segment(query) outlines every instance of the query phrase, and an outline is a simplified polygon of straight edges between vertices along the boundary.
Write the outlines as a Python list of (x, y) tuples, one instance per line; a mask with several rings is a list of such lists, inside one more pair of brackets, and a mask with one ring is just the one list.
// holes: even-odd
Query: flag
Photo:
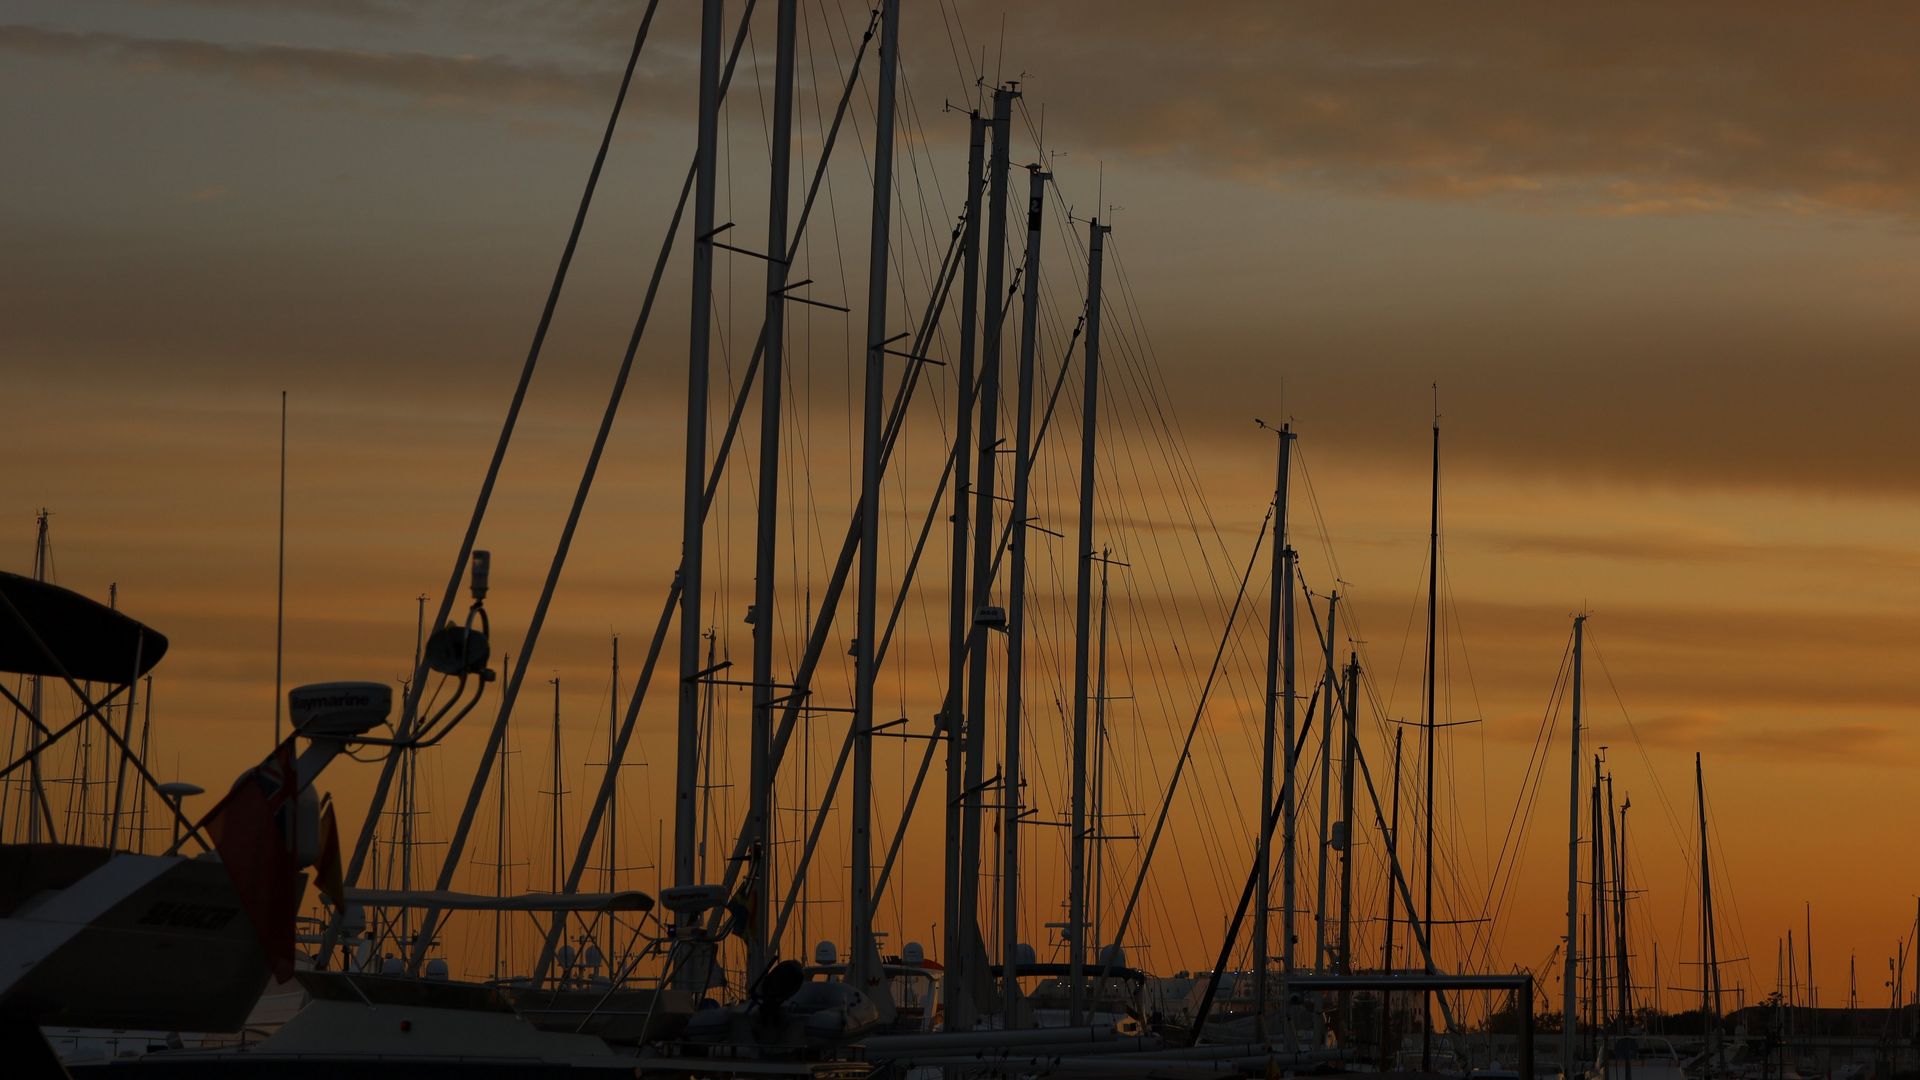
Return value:
[(201, 822), (221, 859), (233, 887), (252, 924), (276, 982), (291, 979), (294, 968), (294, 924), (303, 883), (293, 845), (294, 812), (298, 785), (291, 737), (258, 766), (246, 772)]
[(331, 797), (327, 796), (322, 804), (319, 829), (319, 853), (316, 861), (317, 883), (320, 892), (329, 899), (336, 913), (345, 910), (345, 889), (340, 840)]

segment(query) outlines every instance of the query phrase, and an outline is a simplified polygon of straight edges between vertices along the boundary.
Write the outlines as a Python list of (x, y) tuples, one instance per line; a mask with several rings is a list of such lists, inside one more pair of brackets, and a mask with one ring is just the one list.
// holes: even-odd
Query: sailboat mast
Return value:
[[(703, 0), (701, 20), (687, 399), (680, 590), (674, 834), (672, 883), (678, 888), (694, 885), (698, 879), (696, 836), (700, 787), (700, 648), (703, 625), (704, 492), (706, 481), (707, 421), (713, 267), (713, 233), (716, 190), (722, 0)], [(668, 959), (678, 987), (695, 993), (707, 989), (702, 965), (685, 962), (685, 954)], [(694, 925), (677, 925), (676, 938), (694, 932)], [(682, 949), (692, 945), (682, 937)]]
[(1106, 755), (1107, 745), (1106, 708), (1108, 681), (1108, 664), (1109, 572), (1111, 565), (1111, 549), (1102, 549), (1098, 651), (1094, 713), (1094, 741), (1090, 826), (1093, 865), (1088, 893), (1091, 929), (1089, 939), (1095, 948), (1104, 952), (1100, 913), (1105, 864), (1105, 844), (1104, 840)]
[[(1439, 485), (1440, 481), (1440, 431), (1437, 410), (1432, 432), (1432, 473), (1430, 495), (1429, 581), (1427, 599), (1425, 695), (1425, 782), (1424, 805), (1425, 818), (1423, 923), (1431, 943), (1433, 921), (1433, 889), (1435, 818), (1436, 686)], [(1422, 1071), (1431, 1071), (1432, 1014), (1430, 990), (1422, 993)], [(1435, 973), (1429, 947), (1425, 969), (1428, 975)]]
[(1579, 942), (1578, 901), (1579, 875), (1581, 747), (1584, 702), (1583, 679), (1583, 655), (1585, 614), (1574, 616), (1571, 688), (1571, 735), (1566, 926), (1562, 1008), (1561, 1063), (1563, 1076), (1573, 1077), (1578, 1039), (1578, 1012), (1577, 1003)]
[[(142, 703), (142, 715), (139, 758), (143, 763), (148, 760), (150, 741), (153, 700), (153, 678), (148, 674), (145, 678), (145, 697)], [(136, 825), (135, 851), (145, 854), (145, 836), (147, 829), (147, 811), (148, 785), (138, 785), (136, 803), (133, 814)]]
[[(701, 774), (697, 817), (696, 868), (698, 878), (704, 881), (708, 876), (708, 850), (714, 815), (712, 807), (713, 793), (717, 790), (713, 774), (716, 752), (715, 726), (717, 714), (715, 699), (716, 685), (710, 680), (703, 680), (700, 732), (701, 750), (699, 759)], [(717, 628), (709, 627), (703, 636), (706, 643), (705, 662), (702, 671), (715, 671), (717, 647)]]
[(1294, 769), (1298, 734), (1296, 687), (1297, 664), (1295, 602), (1298, 556), (1290, 544), (1283, 552), (1282, 635), (1282, 679), (1281, 698), (1282, 718), (1281, 789), (1283, 806), (1282, 861), (1282, 970), (1290, 973), (1295, 965), (1295, 915), (1297, 907), (1297, 861), (1296, 814), (1297, 792)]
[[(617, 774), (611, 777), (607, 813), (604, 853), (605, 863), (605, 890), (610, 893), (616, 891), (618, 867), (617, 861), (618, 791)], [(612, 772), (620, 767), (614, 756), (614, 749), (618, 734), (618, 720), (620, 697), (619, 639), (616, 633), (611, 639), (611, 672), (610, 676), (608, 744), (606, 769)]]
[[(413, 888), (414, 833), (415, 819), (418, 812), (417, 771), (417, 747), (408, 745), (396, 749), (401, 757), (400, 789), (401, 803), (398, 825), (400, 856), (400, 888), (405, 892)], [(428, 596), (421, 594), (416, 597), (416, 643), (412, 670), (415, 678), (419, 677), (424, 640), (424, 606)], [(401, 910), (402, 935), (405, 949), (412, 953), (421, 951), (414, 933), (414, 910), (409, 906)]]
[(862, 501), (856, 621), (856, 664), (851, 822), (852, 887), (850, 893), (851, 937), (850, 980), (870, 995), (885, 995), (883, 973), (877, 968), (872, 907), (872, 737), (874, 698), (880, 494), (880, 450), (887, 333), (887, 297), (899, 29), (899, 1), (886, 0), (883, 11), (873, 165), (873, 190), (867, 312), (861, 479)]
[(1616, 959), (1616, 991), (1618, 1026), (1623, 1033), (1632, 1029), (1632, 994), (1629, 972), (1626, 883), (1625, 820), (1627, 805), (1614, 803), (1614, 778), (1610, 773), (1607, 779), (1607, 798), (1609, 806), (1618, 806), (1618, 810), (1609, 813), (1609, 826), (1612, 831), (1612, 856), (1614, 952)]
[(1345, 678), (1344, 724), (1341, 775), (1341, 822), (1344, 834), (1341, 850), (1340, 885), (1340, 914), (1337, 961), (1338, 971), (1342, 974), (1352, 974), (1351, 934), (1352, 872), (1354, 837), (1353, 818), (1355, 757), (1357, 753), (1357, 733), (1359, 665), (1356, 652), (1351, 652)]
[[(1078, 533), (1074, 670), (1073, 777), (1070, 798), (1070, 859), (1068, 920), (1069, 962), (1069, 1025), (1079, 1027), (1085, 1020), (1086, 907), (1087, 901), (1089, 683), (1092, 586), (1094, 507), (1098, 414), (1101, 286), (1106, 228), (1096, 218), (1088, 224), (1089, 249), (1086, 323)], [(1029, 284), (1038, 276), (1030, 266)], [(1032, 211), (1037, 225), (1038, 209)]]
[(1002, 886), (1003, 1018), (1007, 1029), (1017, 1026), (1020, 986), (1016, 973), (1019, 957), (1019, 844), (1024, 792), (1023, 750), (1023, 687), (1029, 482), (1032, 455), (1033, 395), (1045, 186), (1051, 176), (1038, 166), (1030, 166), (1021, 338), (1018, 369), (1011, 534), (1009, 556), (1008, 617), (1004, 736), (1005, 777), (1002, 804)]
[(775, 620), (775, 580), (779, 517), (778, 508), (786, 296), (790, 166), (797, 0), (779, 0), (776, 17), (775, 86), (772, 126), (763, 361), (761, 378), (760, 477), (757, 510), (752, 640), (752, 701), (747, 838), (750, 904), (746, 930), (748, 982), (758, 977), (770, 961), (768, 884), (774, 776), (770, 758), (775, 690), (772, 684)]
[[(128, 755), (124, 750), (117, 760), (116, 776), (114, 781), (108, 831), (107, 847), (109, 851), (118, 850), (121, 817), (125, 802)], [(133, 669), (126, 684), (128, 696), (123, 708), (120, 744), (124, 748), (132, 748), (132, 728), (136, 711), (143, 642), (136, 640)], [(110, 594), (117, 597), (117, 584), (110, 587)]]
[[(1289, 424), (1283, 424), (1277, 433), (1271, 576), (1268, 618), (1268, 642), (1263, 720), (1262, 771), (1260, 813), (1264, 816), (1275, 800), (1276, 764), (1283, 641), (1286, 599), (1291, 595), (1291, 575), (1286, 549), (1288, 490), (1292, 436)], [(1255, 920), (1252, 927), (1254, 1031), (1257, 1039), (1265, 1039), (1268, 971), (1271, 959), (1270, 936), (1272, 858), (1270, 829), (1261, 828), (1258, 838)], [(1291, 815), (1283, 810), (1289, 839), (1291, 835)], [(1284, 947), (1290, 962), (1292, 949)]]
[[(28, 749), (32, 753), (28, 765), (28, 789), (26, 797), (28, 812), (27, 843), (34, 844), (41, 840), (41, 814), (44, 807), (48, 815), (47, 825), (50, 835), (53, 830), (50, 807), (46, 809), (39, 750), (41, 742), (38, 725), (29, 724)], [(33, 576), (36, 582), (48, 581), (49, 512), (43, 508), (37, 516)], [(43, 676), (30, 675), (30, 709), (36, 719), (44, 716), (43, 697)]]
[[(1807, 1001), (1810, 1009), (1818, 1009), (1817, 992), (1814, 982), (1813, 951), (1813, 943), (1810, 901), (1805, 901), (1805, 931), (1804, 943)], [(1809, 1013), (1810, 1021), (1813, 1014)]]
[(946, 799), (943, 890), (944, 964), (942, 987), (944, 1010), (950, 1029), (957, 1030), (974, 958), (972, 911), (965, 906), (966, 883), (976, 877), (974, 865), (964, 859), (964, 834), (969, 804), (978, 802), (966, 773), (968, 767), (965, 682), (974, 623), (968, 583), (973, 463), (972, 446), (979, 297), (981, 181), (985, 165), (986, 123), (976, 110), (969, 112), (969, 150), (962, 246), (963, 272), (953, 463), (954, 468), (948, 641), (949, 647), (946, 701), (943, 729), (946, 742)]
[[(1383, 951), (1382, 974), (1393, 975), (1394, 969), (1393, 962), (1397, 891), (1393, 888), (1391, 878), (1397, 865), (1400, 830), (1400, 805), (1402, 752), (1404, 729), (1395, 728), (1390, 829), (1386, 838), (1389, 875)], [(1391, 991), (1384, 991), (1381, 996), (1382, 1034), (1380, 1055), (1382, 1063), (1390, 1063), (1390, 1056), (1397, 1047), (1390, 1045), (1392, 1028), (1391, 1005)]]
[[(986, 955), (979, 929), (979, 885), (982, 856), (982, 827), (988, 675), (988, 625), (981, 620), (991, 606), (994, 562), (1000, 368), (1005, 307), (1001, 297), (1005, 281), (1005, 245), (1011, 105), (1018, 91), (995, 87), (988, 166), (986, 233), (981, 252), (986, 261), (981, 296), (984, 304), (975, 449), (973, 528), (972, 614), (967, 677), (967, 706), (959, 916), (968, 939), (963, 945), (965, 971), (972, 980), (984, 979), (988, 973), (974, 970), (975, 959)], [(948, 1016), (954, 1030), (972, 1030), (975, 1011), (970, 985), (957, 993), (958, 1010)]]
[(1331, 818), (1331, 783), (1332, 755), (1335, 742), (1334, 708), (1338, 684), (1338, 674), (1335, 664), (1335, 633), (1339, 596), (1336, 590), (1330, 593), (1323, 660), (1322, 710), (1320, 770), (1318, 865), (1315, 910), (1315, 970), (1324, 972), (1328, 966), (1328, 894), (1329, 830)]
[(552, 887), (556, 893), (563, 889), (562, 846), (564, 842), (562, 814), (563, 779), (560, 699), (561, 679), (557, 676), (550, 680), (554, 692), (551, 731), (551, 861)]
[[(495, 897), (506, 895), (506, 883), (508, 822), (509, 762), (507, 746), (503, 738), (496, 751), (499, 758), (496, 801)], [(494, 915), (494, 963), (493, 977), (496, 982), (505, 977), (504, 960), (506, 949), (505, 910), (495, 910)], [(502, 678), (511, 676), (511, 656), (503, 655)], [(504, 700), (501, 705), (500, 716), (505, 717)]]
[[(287, 441), (287, 393), (284, 389), (281, 394), (280, 426), (276, 596), (274, 715), (274, 746), (278, 746), (282, 738), (284, 630), (286, 487)], [(418, 667), (416, 650), (416, 673)]]
[(1696, 752), (1696, 795), (1698, 811), (1701, 894), (1701, 939), (1703, 972), (1702, 999), (1702, 1013), (1708, 1026), (1707, 1039), (1710, 1054), (1708, 1067), (1710, 1076), (1719, 1064), (1720, 1039), (1719, 1024), (1720, 997), (1713, 922), (1710, 865), (1703, 774), (1700, 754)]
[(1604, 759), (1599, 753), (1593, 757), (1594, 771), (1589, 803), (1591, 828), (1593, 837), (1590, 852), (1590, 948), (1588, 961), (1590, 977), (1590, 997), (1595, 1035), (1604, 1031), (1608, 1025), (1608, 1001), (1605, 957), (1608, 950), (1606, 945), (1605, 854), (1605, 832), (1602, 816), (1601, 788)]

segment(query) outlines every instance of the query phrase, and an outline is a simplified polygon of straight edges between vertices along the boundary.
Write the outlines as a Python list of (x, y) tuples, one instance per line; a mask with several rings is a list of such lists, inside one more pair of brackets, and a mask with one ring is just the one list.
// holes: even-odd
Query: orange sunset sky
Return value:
[[(1111, 779), (1116, 815), (1156, 807), (1271, 493), (1273, 440), (1252, 421), (1292, 419), (1299, 434), (1293, 530), (1310, 588), (1344, 593), (1340, 651), (1359, 650), (1372, 684), (1362, 748), (1384, 786), (1392, 720), (1419, 715), (1432, 384), (1444, 441), (1441, 719), (1482, 721), (1440, 736), (1441, 918), (1481, 918), (1517, 798), (1533, 809), (1498, 921), (1440, 931), (1442, 964), (1541, 967), (1565, 925), (1565, 708), (1537, 795), (1525, 778), (1575, 612), (1592, 611), (1588, 715), (1630, 812), (1638, 983), (1697, 986), (1693, 752), (1705, 756), (1730, 981), (1770, 992), (1775, 939), (1812, 921), (1822, 1003), (1841, 1004), (1855, 949), (1864, 1003), (1883, 1004), (1885, 960), (1914, 928), (1911, 799), (1920, 615), (1920, 475), (1909, 443), (1920, 337), (1920, 139), (1912, 125), (1920, 15), (1902, 8), (1791, 5), (1021, 4), (906, 2), (889, 326), (916, 328), (964, 194), (965, 120), (978, 72), (1023, 84), (1013, 129), (1016, 250), (1028, 161), (1051, 163), (1038, 354), (1043, 391), (1058, 374), (1084, 294), (1084, 216), (1111, 221), (1098, 537), (1114, 551)], [(154, 681), (155, 771), (219, 788), (272, 743), (278, 395), (289, 394), (286, 682), (406, 676), (418, 596), (442, 589), (644, 6), (615, 0), (19, 0), (0, 14), (0, 386), (0, 569), (29, 570), (36, 511), (51, 509), (56, 580), (145, 619), (173, 640)], [(690, 257), (682, 234), (514, 720), (509, 848), (517, 888), (547, 887), (552, 691), (559, 677), (569, 824), (605, 758), (609, 636), (620, 635), (626, 693), (678, 558)], [(668, 1), (658, 14), (481, 544), (494, 552), (494, 647), (515, 656), (692, 151), (697, 5)], [(857, 491), (873, 80), (862, 80), (795, 270), (854, 313), (793, 309), (776, 666), (789, 670)], [(1263, 553), (1147, 890), (1135, 957), (1159, 972), (1209, 965), (1251, 855), (1267, 581)], [(1028, 650), (1029, 802), (1047, 822), (1064, 816), (1072, 634), (1073, 541), (1035, 535)], [(764, 238), (773, 5), (761, 2), (724, 111), (718, 214), (741, 247)], [(758, 397), (710, 519), (706, 607), (719, 654), (748, 665)], [(924, 733), (943, 693), (948, 536), (936, 526), (879, 685), (880, 711)], [(930, 371), (883, 498), (882, 602), (892, 602), (951, 440), (954, 372)], [(650, 889), (674, 792), (671, 640), (623, 784), (619, 861)], [(803, 0), (795, 204), (869, 13), (858, 0)], [(763, 264), (722, 254), (715, 284), (712, 426), (716, 439), (759, 325)], [(938, 796), (921, 804), (880, 918), (892, 941), (940, 939)], [(1073, 536), (1080, 423), (1078, 353), (1033, 476), (1037, 524)], [(425, 835), (445, 838), (497, 695), (462, 732), (421, 759)], [(1030, 829), (1023, 913), (1037, 945), (1063, 915), (1064, 829)], [(815, 870), (806, 936), (844, 941), (845, 836), (832, 828)], [(781, 791), (784, 808), (818, 795), (846, 718), (822, 711)], [(744, 778), (747, 699), (717, 693), (715, 786)], [(880, 834), (888, 839), (923, 742), (878, 749)], [(1378, 956), (1379, 847), (1362, 797), (1361, 941)], [(851, 700), (850, 602), (815, 685), (822, 706)], [(377, 767), (343, 759), (324, 779), (356, 829)], [(709, 865), (718, 867), (739, 816), (739, 788), (715, 787)], [(454, 924), (446, 948), (474, 971), (487, 968), (492, 930)], [(1103, 911), (1124, 902), (1140, 843), (1114, 840)], [(1302, 881), (1311, 896), (1318, 792), (1304, 799)], [(1320, 677), (1317, 648), (1302, 641), (1302, 694)], [(475, 857), (497, 860), (492, 819), (476, 829)], [(958, 351), (950, 314), (930, 352)]]

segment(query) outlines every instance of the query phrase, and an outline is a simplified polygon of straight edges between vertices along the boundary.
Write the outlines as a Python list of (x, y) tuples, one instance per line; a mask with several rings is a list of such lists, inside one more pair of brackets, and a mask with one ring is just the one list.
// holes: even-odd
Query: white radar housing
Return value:
[(383, 683), (343, 681), (305, 685), (292, 689), (288, 695), (289, 715), (296, 730), (310, 738), (350, 739), (363, 735), (386, 721), (392, 706), (392, 689)]

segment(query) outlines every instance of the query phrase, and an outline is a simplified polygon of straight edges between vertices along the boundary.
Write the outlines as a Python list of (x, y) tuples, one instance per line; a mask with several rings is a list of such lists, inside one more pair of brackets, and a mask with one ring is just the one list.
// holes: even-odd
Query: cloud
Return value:
[(1632, 562), (1724, 564), (1728, 562), (1775, 564), (1786, 562), (1842, 565), (1856, 569), (1920, 571), (1920, 553), (1910, 549), (1871, 545), (1770, 541), (1764, 542), (1676, 531), (1633, 531), (1562, 533), (1499, 531), (1469, 533), (1467, 538), (1473, 545), (1496, 553), (1543, 556), (1553, 558), (1593, 558)]
[[(1590, 713), (1584, 727), (1584, 743), (1587, 753), (1607, 752), (1612, 758), (1644, 751), (1669, 761), (1676, 752), (1802, 763), (1890, 766), (1909, 764), (1920, 754), (1899, 724), (1861, 719), (1751, 720), (1731, 717), (1722, 709), (1702, 708), (1669, 711), (1627, 722), (1617, 713)], [(1514, 714), (1498, 718), (1487, 728), (1490, 738), (1509, 745), (1531, 745), (1536, 739), (1540, 717)], [(1564, 710), (1559, 718), (1564, 738)]]
[[(1180, 159), (1258, 182), (1365, 189), (1433, 197), (1523, 201), (1562, 196), (1614, 214), (1694, 213), (1754, 205), (1910, 213), (1920, 205), (1920, 142), (1893, 103), (1920, 97), (1920, 75), (1909, 59), (1920, 40), (1920, 19), (1903, 6), (1849, 9), (1843, 17), (1797, 4), (1632, 3), (1533, 10), (1520, 17), (1501, 5), (1401, 3), (1363, 5), (1222, 3), (1189, 7), (1174, 24), (1157, 4), (972, 5), (968, 21), (979, 30), (1008, 8), (1008, 58), (1035, 70), (1028, 90), (1048, 103), (1053, 125), (1105, 150)], [(1135, 77), (1142, 55), (1154, 56), (1154, 77)]]
[(160, 7), (188, 5), (222, 11), (269, 12), (290, 12), (327, 15), (337, 18), (362, 21), (389, 22), (403, 21), (411, 17), (418, 5), (402, 0), (139, 0), (145, 6)]
[(1912, 748), (1900, 742), (1901, 730), (1893, 724), (1858, 720), (1833, 721), (1811, 720), (1795, 724), (1735, 722), (1719, 710), (1690, 710), (1663, 714), (1635, 722), (1630, 731), (1624, 723), (1603, 720), (1592, 728), (1596, 747), (1608, 741), (1636, 740), (1651, 749), (1685, 750), (1768, 758), (1790, 755), (1793, 759), (1831, 762), (1888, 764), (1912, 760)]
[[(1586, 686), (1591, 721), (1620, 724), (1622, 715), (1687, 734), (1709, 732), (1724, 723), (1743, 730), (1783, 725), (1795, 730), (1854, 723), (1908, 723), (1920, 698), (1920, 679), (1905, 660), (1920, 648), (1920, 618), (1862, 610), (1742, 606), (1726, 601), (1688, 606), (1653, 601), (1604, 603), (1587, 623)], [(1457, 613), (1456, 629), (1443, 637), (1456, 681), (1471, 663), (1472, 687), (1462, 680), (1447, 699), (1462, 707), (1471, 705), (1475, 686), (1504, 702), (1534, 703), (1492, 713), (1494, 727), (1508, 736), (1531, 738), (1556, 680), (1570, 632), (1568, 608), (1492, 597), (1481, 584), (1482, 597), (1463, 598), (1449, 607)], [(1392, 628), (1371, 645), (1375, 676), (1389, 683), (1409, 610), (1404, 602), (1377, 596), (1357, 602), (1357, 613), (1373, 627)], [(1418, 676), (1418, 630), (1413, 630), (1412, 674), (1402, 674), (1396, 711), (1406, 711), (1408, 688)]]
[[(1535, 203), (1566, 200), (1590, 214), (1624, 217), (1762, 210), (1912, 213), (1920, 204), (1920, 141), (1888, 103), (1920, 97), (1920, 75), (1907, 60), (1920, 41), (1920, 19), (1901, 7), (1850, 10), (1844, 19), (1788, 3), (1678, 5), (1642, 3), (1537, 11), (1520, 20), (1494, 5), (1271, 5), (1248, 2), (1210, 4), (1184, 12), (1175, 27), (1156, 3), (1063, 3), (1039, 7), (981, 0), (960, 6), (963, 25), (912, 11), (904, 33), (909, 72), (933, 92), (970, 97), (977, 37), (1005, 22), (1005, 60), (988, 57), (988, 71), (1017, 71), (1075, 149), (1169, 159), (1259, 185), (1324, 187), (1435, 199)], [(229, 43), (17, 26), (0, 29), (0, 50), (43, 55), (99, 55), (119, 62), (233, 78), (269, 88), (312, 83), (373, 89), (436, 103), (510, 102), (548, 108), (602, 108), (614, 74), (603, 66), (526, 60), (527, 51), (596, 42), (631, 25), (630, 10), (587, 0), (553, 9), (513, 3), (456, 7), (418, 2), (279, 0), (274, 11), (327, 14), (372, 26), (430, 21), (499, 43), (497, 52), (465, 56)], [(653, 31), (663, 45), (643, 68), (668, 84), (690, 76), (692, 19), (669, 19)], [(243, 7), (234, 0), (196, 0), (211, 8)], [(1152, 56), (1152, 78), (1137, 77), (1144, 56)]]
[(618, 73), (500, 56), (440, 55), (421, 52), (377, 51), (274, 44), (241, 44), (14, 25), (0, 27), (0, 51), (29, 56), (101, 60), (134, 70), (192, 74), (229, 80), (255, 88), (282, 92), (343, 88), (396, 95), (427, 105), (468, 107), (508, 105), (550, 109), (604, 108), (617, 82)]

